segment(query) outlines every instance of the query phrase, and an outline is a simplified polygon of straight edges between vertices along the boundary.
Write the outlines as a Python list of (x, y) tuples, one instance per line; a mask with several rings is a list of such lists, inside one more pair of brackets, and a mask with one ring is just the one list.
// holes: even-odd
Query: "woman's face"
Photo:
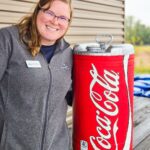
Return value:
[[(57, 39), (61, 38), (65, 33), (67, 30), (69, 25), (70, 13), (70, 9), (69, 5), (61, 1), (57, 0), (55, 0), (51, 5), (51, 6), (48, 11), (47, 9), (46, 11), (42, 9), (39, 12), (37, 16), (37, 22), (36, 20), (37, 26), (37, 28), (39, 33), (41, 37), (41, 44), (44, 45), (51, 45), (55, 43)], [(46, 5), (41, 8), (46, 8), (47, 5)]]

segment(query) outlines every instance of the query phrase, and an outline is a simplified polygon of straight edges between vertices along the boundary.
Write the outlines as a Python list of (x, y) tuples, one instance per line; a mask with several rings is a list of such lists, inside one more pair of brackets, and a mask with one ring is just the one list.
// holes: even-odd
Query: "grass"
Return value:
[(135, 54), (138, 54), (144, 52), (150, 52), (150, 46), (134, 46), (135, 52)]
[(135, 67), (135, 74), (150, 74), (150, 68), (144, 67)]
[(134, 46), (135, 52), (135, 74), (150, 74), (150, 46)]

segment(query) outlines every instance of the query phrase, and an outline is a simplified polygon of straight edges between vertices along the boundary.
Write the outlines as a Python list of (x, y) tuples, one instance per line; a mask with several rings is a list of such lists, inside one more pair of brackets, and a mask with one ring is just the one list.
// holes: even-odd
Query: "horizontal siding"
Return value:
[(74, 1), (74, 8), (80, 10), (80, 9), (82, 10), (86, 10), (96, 12), (102, 12), (114, 14), (124, 14), (122, 7), (117, 7), (105, 5), (91, 2), (79, 1)]
[[(81, 18), (74, 18), (71, 24), (71, 26), (76, 27), (93, 27), (104, 28), (102, 27), (111, 28), (123, 28), (124, 26), (123, 22), (122, 24), (123, 19), (121, 15), (112, 15), (110, 16), (107, 14), (108, 15), (100, 14), (104, 17), (97, 17), (97, 19), (96, 19), (92, 17), (90, 17), (90, 15), (92, 16), (95, 14), (89, 14), (86, 18), (86, 15), (81, 14), (83, 15), (79, 17)], [(20, 19), (21, 18), (26, 14), (22, 13), (15, 12), (11, 13), (13, 12), (4, 11), (0, 11), (0, 23), (6, 23), (10, 24), (13, 23), (11, 24), (18, 22)], [(80, 13), (79, 11), (78, 13)], [(80, 21), (80, 25), (79, 23)], [(77, 14), (76, 15), (77, 17)], [(116, 20), (113, 20), (114, 19)]]
[(109, 34), (118, 35), (122, 35), (123, 34), (123, 30), (122, 29), (118, 29), (106, 28), (95, 28), (85, 27), (87, 28), (83, 27), (71, 27), (67, 34), (70, 35), (86, 35), (84, 36), (91, 35), (95, 35), (104, 33)]
[(4, 11), (15, 12), (19, 12), (26, 13), (31, 12), (33, 8), (35, 5), (35, 3), (29, 3), (21, 1), (9, 0), (5, 0), (3, 1), (1, 0), (0, 5), (0, 10)]
[[(92, 35), (86, 36), (72, 36), (74, 35), (68, 36), (67, 34), (66, 38), (67, 42), (69, 39), (71, 43), (77, 43), (82, 42), (80, 43), (95, 41), (96, 38), (95, 35), (91, 36)], [(124, 36), (114, 36), (113, 39), (114, 43), (122, 43), (123, 39), (124, 41)], [(102, 41), (104, 41), (108, 40), (108, 38), (101, 38)]]
[(122, 0), (82, 0), (85, 2), (89, 2), (97, 4), (107, 5), (108, 6), (121, 7), (123, 8), (124, 6), (122, 4)]
[(123, 15), (121, 14), (112, 14), (101, 12), (95, 12), (87, 10), (77, 10), (79, 9), (75, 10), (73, 15), (75, 19), (76, 18), (89, 19), (96, 20), (100, 20), (98, 21), (104, 20), (108, 20), (113, 22), (116, 21), (123, 22), (124, 20)]
[(20, 20), (25, 14), (24, 13), (20, 13), (12, 12), (14, 13), (5, 11), (0, 11), (0, 23), (3, 24), (1, 23), (10, 24), (14, 24)]
[[(113, 36), (113, 43), (124, 43), (124, 18), (125, 14), (124, 13), (125, 1), (123, 0), (73, 0), (74, 13), (73, 14), (73, 20), (71, 24), (71, 26), (65, 38), (68, 41), (73, 45), (76, 43), (91, 42), (95, 41), (95, 36), (101, 34), (112, 34)], [(0, 28), (5, 27), (18, 22), (23, 16), (31, 13), (36, 4), (37, 0), (1, 0), (0, 3)], [(72, 111), (70, 107), (69, 108), (67, 115), (67, 121), (70, 128), (72, 125)], [(107, 39), (103, 38), (101, 39), (104, 41)]]
[[(74, 41), (76, 42), (75, 38), (72, 39), (68, 38), (69, 37), (80, 36), (80, 41), (86, 41), (84, 40), (88, 38), (85, 36), (91, 36), (99, 34), (106, 34), (111, 33), (114, 37), (114, 43), (123, 43), (124, 41), (124, 1), (122, 0), (73, 0), (74, 12), (73, 16), (74, 16), (71, 26), (70, 30), (69, 30), (67, 35), (68, 35), (67, 39), (72, 44), (74, 44), (73, 40)], [(20, 18), (32, 11), (35, 5), (37, 0), (6, 0), (0, 2), (0, 28), (14, 24), (20, 20)], [(118, 36), (120, 36), (120, 40), (118, 40)]]
[(72, 108), (70, 106), (68, 109), (67, 116), (66, 120), (69, 128), (73, 127), (72, 126)]

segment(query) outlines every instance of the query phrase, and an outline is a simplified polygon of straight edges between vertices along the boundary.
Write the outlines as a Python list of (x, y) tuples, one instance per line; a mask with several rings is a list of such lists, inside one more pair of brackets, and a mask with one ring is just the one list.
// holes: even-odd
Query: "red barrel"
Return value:
[[(73, 150), (132, 150), (133, 126), (133, 96), (134, 62), (134, 51), (132, 45), (128, 44), (114, 45), (110, 47), (108, 51), (99, 51), (95, 51), (96, 43), (87, 44), (80, 44), (75, 46), (73, 59), (74, 61), (74, 68), (73, 72), (74, 80), (74, 90), (73, 113)], [(94, 47), (93, 51), (89, 48)]]

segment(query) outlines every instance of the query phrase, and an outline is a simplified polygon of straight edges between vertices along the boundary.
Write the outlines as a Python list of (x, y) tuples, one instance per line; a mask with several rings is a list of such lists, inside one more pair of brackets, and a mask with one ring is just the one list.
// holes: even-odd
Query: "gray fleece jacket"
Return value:
[(72, 54), (71, 49), (67, 43), (62, 39), (58, 44), (54, 55), (51, 60), (49, 65), (41, 53), (34, 57), (32, 57), (30, 53), (27, 49), (25, 45), (21, 43), (19, 39), (18, 30), (16, 26), (0, 29), (0, 150), (69, 150), (69, 134), (66, 122), (66, 118), (67, 104), (65, 97), (71, 85)]

